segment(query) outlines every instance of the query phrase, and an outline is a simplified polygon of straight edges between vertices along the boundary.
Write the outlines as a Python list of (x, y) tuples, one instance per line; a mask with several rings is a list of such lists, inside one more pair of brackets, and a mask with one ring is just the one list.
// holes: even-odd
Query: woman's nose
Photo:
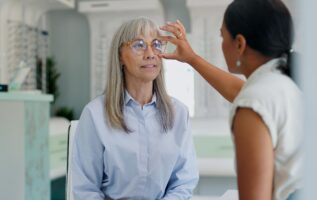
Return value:
[(144, 57), (147, 59), (154, 59), (155, 57), (155, 55), (151, 46), (148, 46), (144, 52)]

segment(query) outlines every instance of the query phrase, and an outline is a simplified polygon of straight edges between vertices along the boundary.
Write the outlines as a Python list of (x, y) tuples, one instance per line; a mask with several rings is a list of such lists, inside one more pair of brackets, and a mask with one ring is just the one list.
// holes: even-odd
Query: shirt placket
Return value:
[[(146, 126), (146, 124), (145, 108), (144, 107), (143, 111), (139, 105), (135, 105), (134, 109), (138, 117), (139, 135), (139, 156), (140, 154), (139, 161), (139, 172), (140, 176), (139, 183), (139, 191), (145, 191), (146, 191), (147, 181), (148, 170), (149, 162), (149, 154), (148, 147), (149, 149), (148, 136)], [(144, 196), (144, 192), (142, 192), (138, 195), (141, 197)]]

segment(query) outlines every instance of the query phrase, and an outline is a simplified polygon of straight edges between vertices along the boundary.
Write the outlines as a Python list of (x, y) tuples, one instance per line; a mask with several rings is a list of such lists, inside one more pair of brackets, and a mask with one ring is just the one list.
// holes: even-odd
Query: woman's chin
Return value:
[(153, 82), (157, 77), (157, 75), (154, 76), (153, 74), (152, 76), (150, 75), (146, 76), (143, 76), (142, 79), (143, 82)]

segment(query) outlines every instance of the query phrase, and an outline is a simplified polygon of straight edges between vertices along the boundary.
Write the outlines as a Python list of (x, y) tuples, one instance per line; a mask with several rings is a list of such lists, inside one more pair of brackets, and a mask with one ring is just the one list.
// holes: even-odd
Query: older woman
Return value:
[(190, 129), (188, 112), (185, 106), (175, 99), (168, 96), (164, 84), (162, 63), (157, 54), (162, 53), (163, 43), (158, 39), (159, 33), (157, 27), (151, 20), (144, 18), (139, 18), (124, 23), (118, 30), (113, 38), (110, 53), (105, 94), (91, 101), (84, 109), (80, 118), (74, 141), (74, 149), (72, 170), (73, 194), (75, 200), (131, 199), (189, 199), (198, 181), (198, 174), (195, 153)]

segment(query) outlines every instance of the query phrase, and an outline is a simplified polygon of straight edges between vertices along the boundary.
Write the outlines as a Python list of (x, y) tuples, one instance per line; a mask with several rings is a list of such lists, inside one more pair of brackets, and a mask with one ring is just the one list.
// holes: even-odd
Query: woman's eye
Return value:
[(161, 49), (162, 47), (162, 43), (160, 41), (156, 40), (154, 42), (153, 40), (152, 46), (157, 49)]
[(144, 42), (140, 41), (138, 41), (134, 43), (133, 46), (135, 48), (136, 48), (140, 49), (145, 47), (145, 46)]

